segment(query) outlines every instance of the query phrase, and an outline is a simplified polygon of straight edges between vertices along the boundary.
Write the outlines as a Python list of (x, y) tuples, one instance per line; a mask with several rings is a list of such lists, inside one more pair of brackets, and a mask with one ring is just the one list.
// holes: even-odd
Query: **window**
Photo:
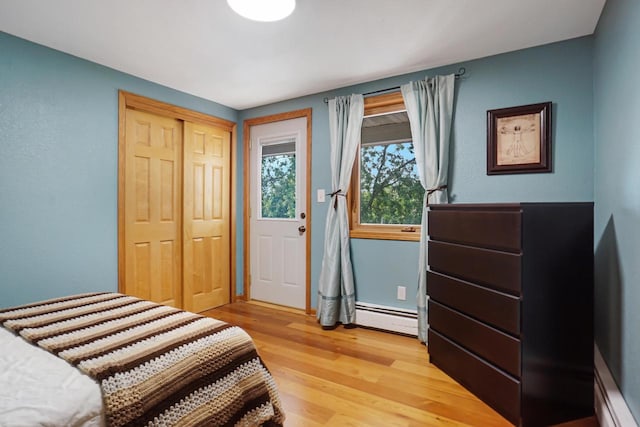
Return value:
[(365, 99), (365, 115), (362, 126), (361, 142), (354, 166), (350, 195), (351, 225), (351, 237), (400, 240), (419, 240), (424, 190), (420, 184), (415, 159), (409, 123), (401, 93), (397, 92)]
[(294, 219), (296, 210), (296, 173), (295, 140), (290, 141), (282, 141), (275, 143), (261, 146), (261, 169), (260, 174), (261, 196), (261, 218)]

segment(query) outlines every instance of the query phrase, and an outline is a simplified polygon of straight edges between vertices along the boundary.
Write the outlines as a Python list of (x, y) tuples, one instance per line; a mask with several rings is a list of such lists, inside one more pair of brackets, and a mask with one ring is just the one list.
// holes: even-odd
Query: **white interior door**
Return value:
[(307, 125), (305, 117), (252, 126), (250, 130), (250, 281), (250, 299), (304, 309), (306, 298), (306, 211), (306, 157)]

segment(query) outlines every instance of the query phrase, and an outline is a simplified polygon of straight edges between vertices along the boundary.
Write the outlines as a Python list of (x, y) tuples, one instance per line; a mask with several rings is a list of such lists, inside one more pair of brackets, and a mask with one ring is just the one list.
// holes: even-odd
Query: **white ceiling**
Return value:
[(567, 39), (592, 34), (606, 0), (298, 0), (296, 9), (287, 20), (273, 23), (261, 23), (245, 20), (231, 11), (224, 0), (0, 0), (0, 30), (113, 68), (176, 89), (238, 109), (243, 109), (354, 84)]

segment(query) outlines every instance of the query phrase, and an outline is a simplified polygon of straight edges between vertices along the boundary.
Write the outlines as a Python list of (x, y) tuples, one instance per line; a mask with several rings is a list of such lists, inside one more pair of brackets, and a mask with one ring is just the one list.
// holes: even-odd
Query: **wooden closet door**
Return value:
[(199, 312), (228, 303), (230, 298), (230, 132), (211, 126), (185, 122), (184, 179), (184, 227), (183, 242), (184, 260), (183, 267), (184, 301), (185, 309), (192, 311)]
[(134, 110), (127, 109), (125, 135), (125, 202), (124, 211), (125, 269), (124, 293), (175, 307), (182, 307), (182, 143), (183, 127), (181, 121)]

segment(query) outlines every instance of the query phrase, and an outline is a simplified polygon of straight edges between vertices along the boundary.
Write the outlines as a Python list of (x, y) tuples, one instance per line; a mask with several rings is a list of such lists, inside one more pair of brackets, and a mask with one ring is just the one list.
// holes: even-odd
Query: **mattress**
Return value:
[(97, 427), (105, 425), (100, 386), (97, 382), (70, 365), (65, 361), (27, 342), (21, 337), (0, 326), (0, 426), (7, 427), (61, 426), (78, 427)]

